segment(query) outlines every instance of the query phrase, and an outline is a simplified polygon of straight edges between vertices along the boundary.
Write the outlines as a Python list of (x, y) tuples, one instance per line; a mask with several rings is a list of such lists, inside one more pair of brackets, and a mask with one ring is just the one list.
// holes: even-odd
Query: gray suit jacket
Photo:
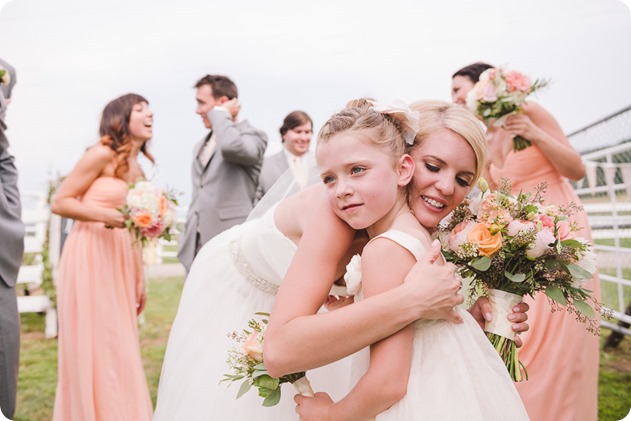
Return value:
[(216, 138), (217, 146), (207, 165), (203, 169), (197, 158), (200, 150), (210, 135), (198, 142), (194, 148), (192, 168), (192, 200), (188, 211), (185, 230), (179, 239), (178, 258), (189, 271), (196, 252), (196, 238), (198, 231), (202, 245), (221, 232), (244, 221), (252, 209), (264, 154), (267, 144), (267, 137), (264, 132), (253, 127), (246, 121), (234, 123), (228, 113), (218, 110), (211, 110), (208, 115)]
[[(8, 140), (5, 134), (6, 126), (2, 117), (0, 119), (0, 238), (2, 242), (0, 249), (0, 407), (5, 417), (12, 419), (15, 410), (19, 356), (19, 349), (20, 329), (15, 287), (18, 271), (21, 265), (24, 246), (24, 226), (21, 220), (21, 208), (20, 197), (17, 185), (17, 170), (14, 163), (14, 159), (8, 152)], [(4, 95), (4, 85), (0, 92), (0, 96)], [(0, 115), (4, 115), (4, 109), (2, 109)]]
[(278, 153), (265, 158), (262, 167), (256, 192), (256, 201), (260, 200), (262, 196), (266, 193), (285, 171), (289, 170), (289, 164), (284, 150)]

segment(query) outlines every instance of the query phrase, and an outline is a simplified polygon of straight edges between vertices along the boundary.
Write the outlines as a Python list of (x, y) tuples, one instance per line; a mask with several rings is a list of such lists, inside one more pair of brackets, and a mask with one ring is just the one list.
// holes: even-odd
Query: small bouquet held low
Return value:
[(126, 216), (125, 226), (130, 230), (137, 240), (141, 241), (143, 245), (152, 240), (160, 238), (166, 239), (167, 241), (171, 239), (171, 232), (175, 225), (176, 219), (176, 210), (177, 202), (172, 193), (165, 190), (148, 181), (138, 181), (130, 186), (127, 196), (125, 205), (118, 210)]
[(281, 385), (285, 383), (291, 383), (301, 395), (314, 397), (314, 393), (305, 372), (294, 373), (276, 378), (270, 376), (265, 368), (263, 354), (263, 345), (269, 314), (261, 312), (255, 314), (263, 317), (259, 320), (252, 319), (248, 321), (248, 329), (243, 329), (242, 333), (232, 332), (227, 335), (240, 345), (229, 350), (227, 364), (232, 370), (232, 374), (224, 374), (225, 379), (221, 380), (231, 382), (243, 380), (237, 395), (237, 399), (247, 392), (253, 386), (257, 388), (259, 396), (264, 398), (262, 405), (267, 407), (276, 405), (280, 401), (281, 395)]
[[(476, 115), (484, 120), (488, 126), (493, 119), (496, 127), (502, 126), (506, 117), (511, 114), (519, 113), (524, 102), (530, 94), (548, 85), (550, 81), (538, 79), (532, 82), (529, 77), (515, 70), (508, 70), (500, 67), (488, 69), (481, 74), (479, 80), (467, 95), (467, 107)], [(519, 151), (531, 146), (531, 142), (520, 136), (514, 136), (513, 141), (514, 151)]]
[(506, 317), (514, 305), (521, 302), (524, 295), (534, 296), (539, 291), (545, 292), (552, 306), (551, 311), (559, 310), (563, 307), (576, 316), (577, 321), (585, 323), (588, 331), (595, 334), (599, 333), (598, 321), (594, 310), (601, 311), (601, 306), (583, 286), (597, 272), (596, 257), (589, 242), (575, 234), (580, 228), (568, 218), (580, 208), (573, 204), (563, 208), (543, 203), (542, 195), (547, 187), (545, 183), (540, 184), (533, 193), (520, 193), (516, 197), (510, 193), (511, 186), (509, 180), (502, 180), (500, 188), (495, 191), (489, 191), (487, 182), (481, 178), (479, 185), (483, 195), (477, 200), (464, 202), (455, 209), (448, 224), (438, 229), (446, 260), (457, 264), (461, 277), (471, 279), (471, 290), (486, 293), (492, 306), (493, 321), (485, 325), (487, 336), (506, 364), (512, 379), (516, 382), (528, 377), (526, 369), (518, 358), (511, 326)]

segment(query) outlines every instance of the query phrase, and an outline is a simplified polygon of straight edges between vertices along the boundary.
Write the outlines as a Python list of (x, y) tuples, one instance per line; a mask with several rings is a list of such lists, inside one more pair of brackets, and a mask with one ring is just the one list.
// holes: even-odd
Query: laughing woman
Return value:
[(60, 187), (52, 203), (52, 212), (76, 221), (66, 241), (60, 262), (58, 286), (59, 335), (58, 380), (53, 417), (54, 421), (151, 420), (152, 406), (140, 354), (137, 324), (137, 317), (142, 311), (146, 300), (141, 248), (131, 237), (124, 225), (124, 215), (116, 209), (125, 203), (129, 183), (144, 176), (137, 160), (140, 152), (153, 161), (146, 148), (152, 133), (153, 114), (144, 98), (135, 94), (127, 94), (110, 102), (103, 111), (100, 127), (100, 141), (87, 150)]

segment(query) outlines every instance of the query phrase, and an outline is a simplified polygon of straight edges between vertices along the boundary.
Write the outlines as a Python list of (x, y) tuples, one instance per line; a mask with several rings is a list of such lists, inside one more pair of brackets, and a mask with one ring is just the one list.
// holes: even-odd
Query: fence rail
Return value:
[(631, 106), (567, 136), (570, 141), (582, 154), (586, 175), (584, 179), (575, 184), (576, 191), (583, 202), (584, 208), (588, 215), (594, 240), (597, 241), (595, 248), (599, 258), (601, 289), (606, 306), (613, 312), (614, 321), (603, 320), (600, 325), (621, 334), (630, 335), (631, 314), (629, 314), (631, 295)]

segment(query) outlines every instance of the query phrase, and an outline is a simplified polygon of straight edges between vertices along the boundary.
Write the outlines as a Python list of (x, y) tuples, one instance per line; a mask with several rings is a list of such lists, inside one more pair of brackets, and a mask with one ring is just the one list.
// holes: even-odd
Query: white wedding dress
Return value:
[[(289, 384), (283, 384), (281, 403), (272, 407), (262, 407), (262, 400), (254, 387), (237, 400), (236, 396), (240, 386), (240, 381), (230, 385), (226, 382), (220, 383), (225, 373), (231, 373), (227, 364), (228, 350), (237, 344), (226, 335), (234, 331), (241, 332), (257, 312), (270, 312), (279, 286), (298, 247), (278, 230), (274, 222), (275, 205), (260, 217), (232, 228), (220, 234), (204, 245), (195, 259), (185, 283), (177, 314), (170, 333), (160, 380), (154, 421), (197, 420), (241, 421), (249, 419), (276, 421), (297, 420), (293, 398), (297, 391)], [(350, 375), (350, 357), (332, 364), (306, 373), (315, 391), (324, 390), (332, 394), (335, 400), (347, 394)]]
[[(439, 421), (513, 421), (528, 420), (527, 413), (503, 362), (475, 320), (466, 310), (457, 309), (464, 320), (464, 324), (456, 324), (445, 321), (420, 320), (414, 323), (413, 353), (406, 397), (375, 418), (379, 421), (411, 421), (416, 420)], [(374, 238), (386, 237), (410, 251), (418, 260), (426, 250), (422, 243), (415, 237), (402, 231), (390, 230)], [(352, 375), (352, 386), (367, 372), (369, 366), (370, 350), (366, 348), (353, 356)], [(355, 299), (361, 299), (361, 292)]]

